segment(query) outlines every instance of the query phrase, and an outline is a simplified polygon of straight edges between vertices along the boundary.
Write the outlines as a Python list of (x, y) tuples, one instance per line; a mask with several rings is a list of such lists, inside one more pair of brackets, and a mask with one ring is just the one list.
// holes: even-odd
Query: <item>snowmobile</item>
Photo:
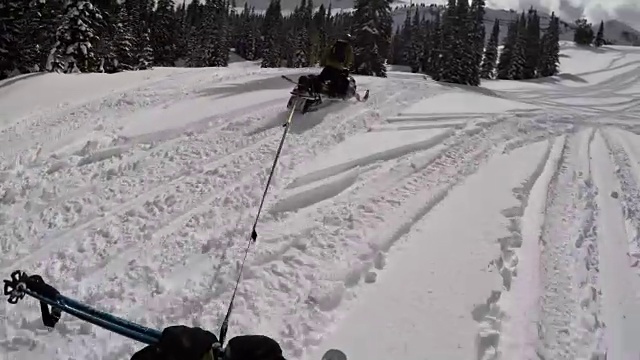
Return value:
[(365, 91), (364, 95), (361, 96), (357, 91), (355, 79), (349, 75), (348, 78), (349, 83), (346, 95), (338, 97), (333, 96), (329, 96), (328, 91), (331, 82), (321, 82), (317, 79), (318, 75), (301, 75), (297, 82), (282, 74), (282, 78), (296, 85), (291, 92), (291, 96), (287, 104), (287, 109), (291, 110), (295, 108), (295, 112), (305, 113), (317, 110), (320, 106), (329, 102), (344, 101), (353, 98), (360, 102), (366, 101), (369, 96), (369, 90)]

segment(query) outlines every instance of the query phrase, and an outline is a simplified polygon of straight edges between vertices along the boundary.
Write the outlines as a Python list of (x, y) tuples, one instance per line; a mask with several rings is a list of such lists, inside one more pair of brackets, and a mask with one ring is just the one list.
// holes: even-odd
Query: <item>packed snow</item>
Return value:
[[(435, 83), (421, 75), (390, 70), (388, 78), (356, 77), (360, 90), (370, 89), (370, 101), (341, 103), (293, 118), (257, 230), (258, 239), (249, 254), (230, 324), (230, 336), (255, 332), (271, 336), (281, 343), (287, 359), (317, 360), (329, 348), (340, 348), (352, 359), (640, 359), (640, 177), (640, 52), (630, 47), (606, 46), (597, 51), (564, 44), (560, 75), (552, 78), (524, 81), (484, 81), (480, 88)], [(32, 75), (0, 81), (0, 272), (5, 279), (15, 269), (41, 275), (65, 295), (157, 330), (173, 324), (200, 326), (217, 332), (227, 309), (256, 212), (284, 127), (290, 84), (279, 77), (319, 71), (315, 69), (262, 69), (248, 61), (221, 68), (192, 69), (166, 68), (116, 74)], [(127, 359), (143, 345), (64, 314), (54, 331), (43, 326), (37, 301), (26, 299), (16, 305), (0, 305), (0, 358), (10, 360)]]

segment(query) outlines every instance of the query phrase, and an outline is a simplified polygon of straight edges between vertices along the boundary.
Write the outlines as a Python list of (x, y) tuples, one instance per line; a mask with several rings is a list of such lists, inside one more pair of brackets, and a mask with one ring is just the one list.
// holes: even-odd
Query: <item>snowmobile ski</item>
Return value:
[(322, 356), (321, 360), (347, 360), (347, 357), (345, 353), (340, 350), (336, 349), (331, 349), (326, 351), (324, 355)]

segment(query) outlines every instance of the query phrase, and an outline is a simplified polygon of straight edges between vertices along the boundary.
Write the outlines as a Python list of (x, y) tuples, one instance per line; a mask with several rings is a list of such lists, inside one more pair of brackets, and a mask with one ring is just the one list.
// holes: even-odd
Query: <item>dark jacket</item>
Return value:
[(339, 39), (333, 46), (327, 49), (321, 62), (321, 66), (326, 66), (334, 68), (341, 70), (348, 69), (353, 65), (354, 57), (353, 49), (351, 45), (345, 41)]

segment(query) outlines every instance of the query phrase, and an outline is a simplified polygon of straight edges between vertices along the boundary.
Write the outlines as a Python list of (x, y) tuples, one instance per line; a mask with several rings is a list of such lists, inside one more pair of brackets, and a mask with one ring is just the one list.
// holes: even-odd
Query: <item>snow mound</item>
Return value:
[[(483, 94), (466, 92), (448, 92), (426, 99), (415, 104), (402, 112), (402, 115), (409, 115), (431, 113), (440, 113), (451, 114), (448, 116), (453, 116), (456, 114), (474, 114), (483, 113), (487, 114), (502, 113), (506, 111), (521, 110), (534, 110), (539, 108), (539, 107), (517, 101), (509, 100), (497, 97), (488, 96)], [(456, 109), (456, 113), (451, 115), (452, 109)]]
[(301, 186), (342, 172), (357, 166), (365, 166), (375, 162), (394, 158), (410, 152), (426, 149), (435, 145), (452, 134), (453, 130), (449, 129), (429, 129), (427, 130), (414, 130), (398, 131), (391, 134), (386, 132), (371, 132), (354, 136), (346, 140), (330, 150), (316, 158), (306, 169), (306, 174), (298, 177), (288, 186), (291, 188)]

